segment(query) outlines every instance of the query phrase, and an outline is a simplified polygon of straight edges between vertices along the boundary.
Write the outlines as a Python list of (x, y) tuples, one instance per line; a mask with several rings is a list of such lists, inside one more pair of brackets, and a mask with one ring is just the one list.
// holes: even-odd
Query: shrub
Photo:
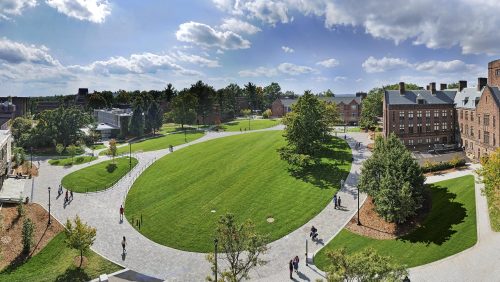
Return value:
[(264, 111), (262, 115), (263, 115), (263, 118), (267, 119), (271, 117), (272, 116), (272, 112), (271, 109), (268, 109)]
[(19, 218), (20, 218), (25, 216), (25, 210), (24, 203), (21, 201), (17, 207), (18, 217)]
[(31, 219), (28, 218), (24, 220), (23, 225), (22, 233), (23, 245), (23, 252), (25, 253), (29, 253), (33, 244), (34, 238), (34, 232), (35, 226)]
[(440, 162), (426, 161), (422, 166), (423, 173), (424, 172), (432, 172), (439, 171), (451, 168), (455, 168), (465, 166), (467, 160), (456, 157), (451, 160), (447, 162)]

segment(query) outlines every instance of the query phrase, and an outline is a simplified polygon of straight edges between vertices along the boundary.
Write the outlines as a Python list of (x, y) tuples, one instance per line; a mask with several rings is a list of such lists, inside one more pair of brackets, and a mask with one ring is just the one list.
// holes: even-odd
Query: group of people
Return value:
[(295, 271), (298, 275), (299, 258), (298, 256), (294, 256), (296, 257), (292, 259), (289, 262), (290, 279), (293, 279), (293, 271)]
[(172, 152), (174, 151), (172, 150), (174, 150), (172, 145), (169, 145), (169, 151)]
[(312, 226), (310, 232), (310, 234), (309, 234), (312, 239), (315, 240), (316, 240), (318, 236), (318, 232), (317, 228), (314, 227), (316, 226)]
[[(65, 194), (64, 203), (65, 205), (69, 203), (69, 202), (73, 200), (73, 191), (66, 190)], [(64, 193), (63, 190), (62, 186), (60, 183), (58, 190), (58, 197)]]
[(361, 146), (361, 142), (356, 142), (355, 147), (355, 149), (359, 149)]
[(334, 206), (335, 209), (343, 207), (341, 205), (341, 198), (339, 195), (338, 197), (336, 193), (333, 198)]

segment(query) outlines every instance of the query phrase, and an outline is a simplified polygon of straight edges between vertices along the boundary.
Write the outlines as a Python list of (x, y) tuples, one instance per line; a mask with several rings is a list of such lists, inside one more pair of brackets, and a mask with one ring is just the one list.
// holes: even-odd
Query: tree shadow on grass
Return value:
[(113, 163), (109, 163), (106, 167), (106, 169), (108, 173), (112, 173), (116, 170), (117, 166), (117, 165)]
[(454, 226), (463, 222), (467, 215), (467, 211), (462, 203), (455, 202), (456, 194), (449, 192), (447, 188), (434, 185), (429, 185), (432, 197), (432, 207), (430, 212), (427, 216), (422, 225), (409, 234), (399, 238), (399, 240), (408, 241), (414, 243), (421, 243), (442, 245), (445, 242), (449, 240), (452, 235), (457, 232), (451, 228)]
[(74, 267), (70, 267), (62, 274), (59, 275), (59, 276), (54, 280), (58, 282), (73, 281), (90, 281), (91, 277), (82, 269)]
[(352, 155), (347, 151), (348, 145), (337, 138), (330, 138), (315, 156), (318, 161), (317, 163), (306, 167), (290, 167), (289, 172), (293, 177), (312, 184), (322, 189), (330, 189), (339, 187), (341, 179), (346, 179), (349, 173), (348, 169), (339, 168), (339, 166), (352, 161)]

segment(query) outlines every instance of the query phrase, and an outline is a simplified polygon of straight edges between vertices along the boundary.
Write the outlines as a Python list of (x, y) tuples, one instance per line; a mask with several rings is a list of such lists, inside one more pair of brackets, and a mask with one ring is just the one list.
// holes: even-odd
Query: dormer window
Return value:
[(468, 101), (468, 97), (465, 97), (463, 101), (463, 104), (464, 106), (467, 105)]
[(478, 96), (475, 100), (475, 105), (476, 107), (479, 102), (479, 99)]

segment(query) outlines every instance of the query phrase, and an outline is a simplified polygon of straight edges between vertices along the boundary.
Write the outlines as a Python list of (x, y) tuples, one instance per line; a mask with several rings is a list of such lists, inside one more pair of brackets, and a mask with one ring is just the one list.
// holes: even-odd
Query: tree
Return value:
[(117, 92), (117, 96), (115, 98), (116, 103), (119, 104), (129, 104), (131, 100), (130, 94), (126, 91), (124, 90), (120, 90)]
[(500, 148), (497, 148), (495, 152), (491, 153), (488, 157), (482, 160), (482, 168), (479, 169), (478, 172), (481, 177), (484, 184), (484, 193), (487, 195), (490, 216), (490, 220), (492, 229), (496, 231), (500, 231)]
[(249, 109), (243, 109), (242, 111), (241, 109), (241, 114), (247, 118), (248, 118), (249, 126), (249, 131), (251, 127), (250, 123), (251, 117), (250, 119), (251, 115), (251, 110)]
[(254, 84), (250, 82), (244, 86), (244, 92), (251, 106), (252, 111), (253, 110), (256, 110), (260, 108), (259, 99), (257, 91), (257, 86)]
[(189, 92), (194, 95), (197, 99), (197, 104), (196, 111), (197, 115), (202, 117), (203, 124), (205, 124), (207, 115), (212, 112), (213, 100), (215, 96), (215, 91), (213, 87), (208, 85), (204, 83), (201, 80), (194, 84), (190, 86)]
[(64, 150), (64, 146), (62, 144), (58, 143), (59, 144), (56, 144), (55, 148), (56, 152), (60, 155), (62, 155), (62, 154)]
[(137, 137), (141, 137), (144, 135), (145, 123), (143, 113), (143, 109), (140, 102), (136, 102), (135, 106), (134, 106), (132, 115), (130, 119), (129, 130), (129, 132), (133, 135)]
[(324, 115), (325, 123), (330, 127), (340, 123), (340, 114), (338, 110), (337, 104), (334, 102), (328, 102), (324, 101), (325, 112)]
[(328, 89), (324, 92), (324, 96), (327, 97), (335, 97), (334, 93), (329, 89)]
[(73, 159), (77, 152), (78, 148), (78, 147), (73, 144), (70, 145), (66, 148), (68, 153), (71, 157), (72, 159), (72, 163), (73, 161)]
[(116, 155), (117, 151), (117, 143), (115, 139), (111, 139), (109, 142), (109, 144), (108, 151), (110, 156), (111, 154), (113, 161), (114, 164), (114, 159)]
[(29, 253), (33, 245), (34, 237), (34, 232), (35, 226), (31, 219), (27, 218), (23, 221), (22, 237), (23, 241), (23, 252), (27, 254), (28, 253)]
[(404, 277), (408, 275), (408, 272), (405, 266), (392, 262), (394, 259), (387, 256), (381, 256), (374, 250), (370, 248), (364, 250), (353, 254), (347, 254), (346, 249), (344, 248), (338, 250), (330, 251), (327, 254), (330, 264), (327, 274), (327, 282), (358, 281), (402, 281)]
[(83, 253), (87, 251), (93, 244), (95, 240), (96, 234), (96, 229), (82, 222), (78, 215), (77, 215), (73, 223), (68, 219), (65, 225), (66, 229), (65, 231), (66, 235), (66, 239), (65, 241), (68, 247), (80, 251), (80, 262), (79, 269), (82, 265), (83, 259)]
[(172, 101), (172, 108), (171, 115), (175, 123), (181, 124), (181, 128), (185, 129), (183, 125), (191, 123), (196, 120), (197, 99), (194, 95), (190, 93), (185, 89), (178, 94)]
[(11, 130), (12, 136), (14, 139), (18, 146), (25, 146), (28, 140), (25, 140), (28, 138), (23, 138), (23, 134), (27, 134), (31, 131), (32, 125), (32, 120), (27, 118), (21, 117), (16, 117), (12, 122), (11, 126)]
[(106, 99), (101, 95), (101, 93), (94, 91), (94, 93), (90, 94), (88, 98), (88, 106), (93, 109), (100, 109), (108, 107)]
[[(217, 268), (217, 271), (222, 281), (241, 281), (244, 279), (249, 279), (249, 271), (255, 267), (268, 263), (260, 257), (267, 252), (267, 247), (265, 244), (267, 237), (259, 234), (255, 231), (255, 225), (249, 220), (241, 224), (237, 222), (233, 214), (227, 213), (219, 218), (216, 233), (216, 238), (218, 241), (218, 245), (221, 249), (220, 254), (227, 263), (228, 269)], [(216, 261), (213, 253), (207, 255), (207, 259), (212, 265), (212, 272), (214, 272)], [(209, 281), (214, 281), (210, 275), (207, 279)]]
[(281, 88), (279, 84), (275, 82), (272, 82), (271, 84), (263, 88), (264, 96), (264, 106), (268, 108), (269, 108), (274, 101), (278, 98), (282, 96)]
[(177, 95), (177, 91), (176, 90), (172, 85), (170, 82), (165, 89), (164, 92), (165, 92), (164, 96), (167, 102), (171, 102), (176, 95)]
[(459, 87), (459, 83), (457, 82), (453, 82), (455, 83), (450, 83), (447, 85), (447, 89), (458, 89)]
[(236, 97), (242, 97), (243, 95), (243, 91), (238, 84), (232, 83), (230, 84), (224, 88), (223, 93), (223, 99), (224, 103), (223, 108), (224, 112), (234, 118), (235, 116), (238, 112), (239, 106), (237, 103)]
[(424, 200), (423, 195), (425, 178), (423, 175), (421, 167), (397, 137), (396, 135), (392, 134), (386, 139), (380, 136), (376, 138), (372, 156), (364, 162), (361, 171), (361, 176), (358, 186), (361, 191), (365, 192), (372, 197), (375, 205), (375, 209), (379, 215), (389, 222), (403, 223), (410, 217), (416, 214), (416, 211), (421, 207)]
[(156, 132), (156, 131), (160, 129), (163, 123), (163, 114), (161, 109), (156, 101), (152, 101), (148, 109), (145, 121), (146, 127), (146, 131), (152, 131), (154, 136)]

